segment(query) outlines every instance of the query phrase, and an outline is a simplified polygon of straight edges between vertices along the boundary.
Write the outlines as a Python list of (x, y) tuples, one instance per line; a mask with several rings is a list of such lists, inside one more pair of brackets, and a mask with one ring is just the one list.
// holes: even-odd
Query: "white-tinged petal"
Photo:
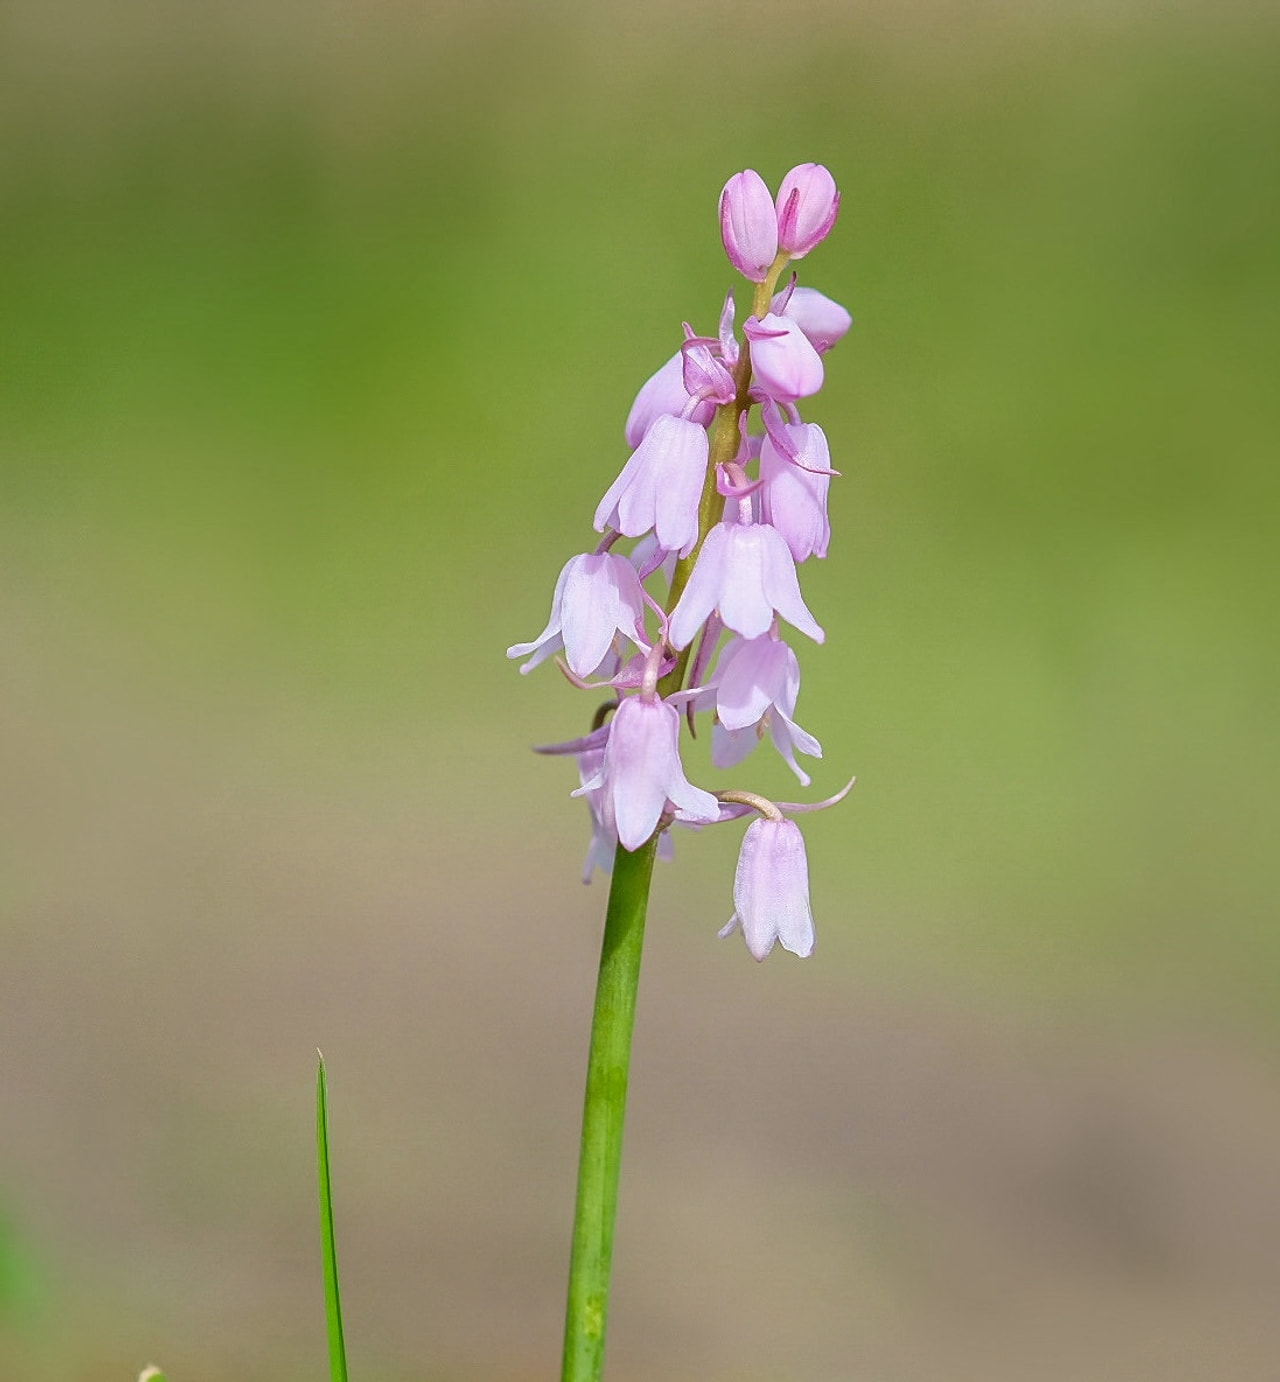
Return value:
[(699, 505), (706, 472), (709, 444), (707, 431), (695, 423), (677, 418), (659, 418), (651, 429), (650, 436), (661, 435), (665, 450), (655, 470), (654, 528), (659, 542), (664, 548), (687, 555), (697, 540)]
[(775, 702), (782, 685), (780, 664), (788, 650), (785, 644), (766, 636), (758, 639), (734, 639), (722, 653), (716, 676), (716, 705), (718, 718), (729, 730), (755, 725)]
[(767, 556), (767, 534), (782, 541), (773, 530), (758, 524), (725, 524), (728, 542), (718, 602), (719, 613), (726, 627), (749, 640), (765, 634), (772, 624), (774, 607), (767, 595), (764, 576)]
[(800, 768), (795, 757), (796, 750), (819, 759), (822, 755), (821, 745), (816, 738), (800, 727), (788, 716), (776, 707), (770, 717), (769, 725), (774, 746), (787, 764), (795, 774), (803, 786), (809, 786), (811, 780), (808, 774)]
[(616, 587), (610, 580), (605, 564), (608, 560), (608, 553), (577, 558), (565, 586), (561, 630), (568, 665), (576, 675), (585, 678), (600, 664), (613, 641), (618, 628)]
[(794, 561), (784, 539), (776, 530), (766, 525), (758, 525), (758, 531), (766, 536), (762, 538), (763, 585), (766, 598), (781, 617), (820, 644), (825, 640), (825, 634), (806, 606), (800, 592)]
[(725, 524), (716, 524), (707, 534), (684, 591), (671, 616), (668, 633), (671, 645), (680, 650), (691, 643), (704, 622), (716, 607), (720, 592), (721, 574), (728, 542), (728, 533)]
[(554, 589), (549, 619), (542, 633), (532, 642), (515, 644), (508, 648), (506, 654), (509, 659), (535, 654), (530, 661), (521, 667), (521, 673), (527, 673), (562, 647), (560, 636), (564, 589), (571, 570), (578, 558), (571, 558), (560, 571)]
[(594, 527), (597, 532), (603, 532), (608, 526), (619, 527), (617, 511), (622, 496), (630, 489), (642, 464), (637, 458), (639, 454), (638, 449), (630, 457), (600, 502), (594, 516)]

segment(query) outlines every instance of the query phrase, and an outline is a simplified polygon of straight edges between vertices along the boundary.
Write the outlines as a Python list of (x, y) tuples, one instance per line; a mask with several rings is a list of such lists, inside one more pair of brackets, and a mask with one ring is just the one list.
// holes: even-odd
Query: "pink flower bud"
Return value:
[(753, 317), (744, 324), (744, 332), (750, 343), (752, 369), (761, 388), (768, 397), (778, 402), (792, 402), (819, 392), (823, 383), (824, 371), (821, 359), (796, 320), (770, 312), (760, 321)]
[(746, 170), (733, 176), (725, 186), (719, 203), (722, 238), (726, 253), (732, 264), (748, 279), (758, 283), (764, 281), (778, 252), (778, 219), (768, 189), (760, 175), (752, 170)]
[(821, 165), (809, 163), (797, 166), (788, 173), (781, 184), (776, 204), (779, 246), (794, 259), (802, 258), (825, 238), (834, 225), (839, 207), (839, 195), (831, 173)]

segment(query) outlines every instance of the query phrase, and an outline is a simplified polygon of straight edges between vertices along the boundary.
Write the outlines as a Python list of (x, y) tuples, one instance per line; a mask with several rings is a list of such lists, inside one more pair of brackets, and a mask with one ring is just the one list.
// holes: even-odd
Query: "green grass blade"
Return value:
[(321, 1231), (331, 1382), (348, 1382), (333, 1217), (328, 1144), (328, 1107), (326, 1070), (322, 1053), (318, 1052), (317, 1095), (317, 1145)]

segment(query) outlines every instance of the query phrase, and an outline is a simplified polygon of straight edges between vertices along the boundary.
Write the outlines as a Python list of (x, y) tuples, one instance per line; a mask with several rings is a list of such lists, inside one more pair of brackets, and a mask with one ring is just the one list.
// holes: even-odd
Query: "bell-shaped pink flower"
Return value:
[[(684, 352), (680, 350), (646, 381), (637, 394), (626, 421), (625, 434), (627, 445), (634, 450), (638, 447), (655, 420), (662, 415), (681, 416), (691, 401), (691, 396), (684, 386)], [(705, 427), (711, 420), (715, 409), (715, 403), (707, 401), (697, 405), (689, 415), (694, 421)]]
[(673, 648), (687, 647), (712, 611), (716, 611), (726, 627), (745, 638), (757, 638), (769, 630), (776, 614), (821, 644), (825, 635), (806, 606), (800, 592), (794, 561), (783, 537), (767, 524), (725, 521), (714, 526), (707, 535), (686, 587), (670, 618), (668, 636)]
[(800, 957), (810, 956), (816, 943), (810, 901), (807, 857), (803, 837), (794, 820), (762, 818), (752, 821), (744, 835), (734, 880), (734, 914), (719, 934), (724, 937), (741, 928), (749, 951), (757, 961), (764, 961), (776, 942)]
[(717, 821), (720, 808), (715, 796), (687, 782), (677, 749), (681, 718), (675, 706), (658, 699), (648, 699), (642, 694), (624, 699), (613, 716), (599, 771), (573, 794), (594, 796), (603, 825), (615, 834), (624, 848), (634, 851), (650, 839), (663, 813), (670, 808), (680, 819), (698, 822)]
[[(607, 876), (611, 874), (618, 840), (615, 831), (604, 821), (601, 808), (602, 788), (583, 792), (590, 814), (592, 834), (583, 866), (582, 882), (589, 885), (597, 868)], [(603, 764), (604, 748), (592, 748), (578, 754), (579, 781), (584, 784), (598, 778)], [(669, 861), (674, 858), (675, 850), (671, 832), (664, 832), (659, 842), (657, 855), (660, 860)]]
[(799, 663), (793, 650), (781, 639), (769, 635), (751, 640), (734, 638), (724, 647), (708, 689), (694, 703), (700, 710), (714, 702), (716, 716), (712, 744), (712, 763), (721, 769), (736, 766), (756, 747), (766, 729), (770, 732), (776, 749), (803, 785), (808, 786), (811, 778), (796, 764), (796, 750), (819, 759), (822, 755), (821, 743), (795, 723), (794, 716), (800, 684)]
[(646, 650), (649, 644), (644, 629), (644, 597), (636, 570), (626, 557), (606, 552), (573, 556), (557, 578), (549, 621), (541, 634), (532, 642), (513, 645), (507, 651), (508, 658), (530, 657), (520, 670), (525, 674), (563, 647), (568, 666), (578, 677), (587, 678), (599, 669), (619, 633)]
[(776, 202), (779, 246), (794, 259), (802, 258), (826, 237), (834, 225), (839, 208), (839, 194), (832, 176), (823, 165), (808, 163), (793, 168), (783, 179)]
[(778, 252), (778, 220), (773, 201), (764, 180), (754, 170), (746, 170), (731, 177), (722, 192), (720, 203), (720, 216), (722, 239), (727, 256), (736, 269), (753, 282), (763, 282)]
[(823, 384), (824, 370), (820, 356), (795, 319), (770, 312), (762, 320), (752, 317), (744, 324), (744, 332), (750, 343), (752, 369), (757, 383), (768, 397), (780, 403), (792, 402), (819, 392)]
[(688, 554), (698, 537), (698, 510), (708, 458), (708, 437), (704, 428), (690, 420), (664, 415), (657, 417), (596, 510), (594, 526), (598, 532), (610, 526), (629, 536), (638, 537), (653, 529), (662, 548)]
[(821, 355), (846, 335), (852, 326), (852, 317), (845, 308), (814, 288), (796, 286), (774, 296), (772, 307), (774, 312), (795, 320), (806, 337)]
[(784, 454), (771, 434), (764, 437), (760, 452), (761, 510), (764, 520), (781, 532), (795, 562), (802, 562), (812, 555), (826, 557), (830, 535), (827, 507), (830, 475), (830, 455), (825, 435), (817, 424), (781, 424), (781, 430), (794, 452), (793, 458)]

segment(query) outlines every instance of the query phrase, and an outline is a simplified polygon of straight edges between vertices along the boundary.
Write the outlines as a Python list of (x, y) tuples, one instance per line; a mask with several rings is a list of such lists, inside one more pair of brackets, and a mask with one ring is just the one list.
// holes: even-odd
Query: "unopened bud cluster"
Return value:
[[(710, 825), (756, 813), (744, 837), (734, 885), (735, 912), (721, 934), (741, 929), (751, 954), (762, 960), (777, 941), (799, 956), (812, 953), (814, 938), (804, 841), (791, 815), (834, 803), (774, 803), (749, 791), (708, 792), (687, 781), (679, 755), (682, 715), (692, 730), (700, 713), (712, 721), (712, 761), (718, 768), (736, 766), (767, 736), (803, 785), (810, 782), (795, 755), (822, 756), (819, 742), (794, 721), (800, 680), (797, 656), (781, 635), (783, 622), (819, 643), (825, 636), (801, 594), (796, 566), (827, 555), (830, 455), (823, 429), (802, 419), (797, 404), (823, 387), (825, 354), (852, 325), (847, 311), (812, 288), (777, 284), (790, 263), (805, 256), (827, 236), (836, 219), (840, 196), (827, 168), (806, 163), (790, 170), (774, 199), (760, 175), (748, 169), (728, 180), (720, 200), (721, 237), (730, 262), (754, 285), (751, 314), (736, 334), (734, 295), (727, 296), (715, 337), (698, 336), (686, 323), (681, 347), (640, 389), (625, 425), (630, 457), (595, 509), (594, 527), (605, 536), (593, 552), (572, 556), (559, 575), (547, 626), (536, 640), (509, 648), (525, 672), (554, 654), (574, 684), (611, 691), (587, 736), (540, 751), (575, 755), (593, 830), (584, 876), (610, 867), (616, 847), (634, 852), (659, 832), (659, 854), (669, 853), (671, 824)], [(615, 549), (623, 538), (638, 539), (626, 554)], [(755, 408), (763, 430), (749, 428)]]

